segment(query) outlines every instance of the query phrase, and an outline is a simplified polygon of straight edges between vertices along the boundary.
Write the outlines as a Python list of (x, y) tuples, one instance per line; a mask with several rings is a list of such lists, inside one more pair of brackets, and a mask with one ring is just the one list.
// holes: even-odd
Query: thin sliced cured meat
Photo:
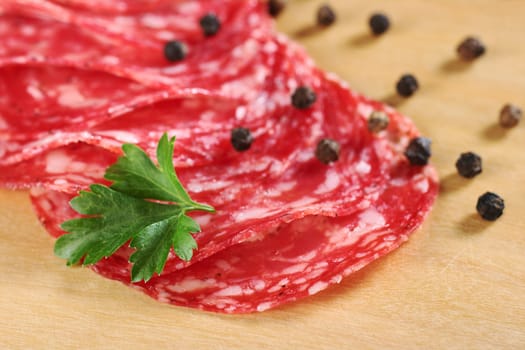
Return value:
[[(420, 134), (409, 120), (392, 109), (355, 93), (334, 77), (317, 69), (301, 48), (273, 32), (264, 2), (253, 0), (149, 2), (107, 2), (98, 0), (104, 7), (94, 11), (78, 0), (6, 0), (0, 4), (0, 36), (7, 43), (0, 51), (0, 68), (13, 76), (22, 71), (22, 81), (0, 101), (0, 115), (7, 120), (0, 146), (0, 184), (15, 188), (32, 188), (31, 199), (40, 220), (54, 238), (63, 234), (59, 223), (77, 216), (67, 202), (90, 183), (103, 182), (103, 171), (118, 158), (122, 142), (136, 143), (153, 156), (156, 142), (163, 132), (177, 136), (175, 158), (178, 177), (194, 200), (214, 206), (216, 214), (191, 213), (203, 230), (194, 236), (199, 247), (190, 262), (182, 261), (171, 251), (162, 274), (145, 283), (132, 284), (160, 301), (218, 312), (235, 313), (261, 311), (316, 293), (399, 246), (421, 224), (437, 194), (437, 177), (432, 166), (411, 166), (403, 153), (411, 139)], [(124, 246), (111, 256), (94, 265), (92, 269), (106, 277), (130, 284), (130, 247)], [(79, 82), (73, 85), (85, 106), (63, 106), (49, 94), (58, 91), (67, 72), (73, 72)], [(341, 147), (338, 161), (323, 165), (315, 156), (316, 145), (323, 138), (335, 139)], [(161, 55), (164, 42), (174, 39), (184, 40), (190, 51), (185, 60), (171, 64)], [(255, 140), (248, 152), (234, 152), (230, 140), (232, 128), (240, 126), (249, 128)], [(41, 96), (45, 98), (28, 105), (31, 110), (38, 108), (46, 120), (35, 121), (36, 130), (31, 128), (31, 120), (15, 121), (28, 116), (9, 101)], [(307, 86), (318, 94), (314, 105), (304, 110), (291, 106), (291, 96), (299, 86)], [(223, 25), (218, 35), (205, 38), (197, 21), (207, 12), (217, 13)], [(373, 110), (385, 111), (391, 120), (387, 129), (374, 135), (368, 131), (367, 118)], [(46, 81), (46, 89), (33, 90), (30, 82)], [(123, 91), (111, 91), (108, 84)], [(58, 74), (45, 74), (47, 68)], [(107, 114), (114, 107), (120, 112)]]
[[(255, 77), (246, 76), (258, 86), (239, 85), (237, 81), (223, 85), (224, 95), (237, 95), (236, 91), (249, 89), (251, 93), (251, 103), (242, 103), (234, 97), (226, 98), (222, 96), (204, 95), (197, 91), (190, 98), (185, 91), (174, 92), (158, 90), (150, 91), (127, 81), (100, 73), (92, 78), (100, 78), (99, 83), (65, 84), (62, 79), (71, 79), (70, 74), (78, 74), (77, 70), (51, 69), (43, 74), (40, 70), (15, 84), (18, 88), (4, 96), (7, 106), (12, 106), (12, 112), (2, 115), (7, 141), (0, 141), (0, 165), (7, 165), (32, 158), (44, 151), (81, 141), (114, 150), (123, 142), (137, 143), (148, 151), (164, 131), (178, 136), (177, 147), (186, 151), (177, 153), (176, 166), (194, 165), (217, 160), (214, 150), (228, 149), (229, 130), (238, 125), (251, 128), (256, 135), (275, 129), (281, 130), (281, 119), (295, 116), (303, 120), (302, 115), (290, 107), (290, 96), (299, 83), (320, 87), (320, 75), (306, 57), (304, 50), (280, 37), (267, 40), (262, 49), (271, 75), (261, 72)], [(98, 85), (121, 87), (125, 97), (117, 93), (106, 95), (104, 89), (97, 89)], [(25, 107), (18, 106), (17, 100), (29, 97), (34, 100)], [(34, 75), (49, 79), (44, 87)], [(4, 86), (8, 89), (10, 78), (6, 76)], [(19, 118), (24, 112), (32, 117)], [(215, 147), (210, 143), (226, 145), (223, 147)], [(320, 113), (321, 109), (316, 107), (315, 112)], [(53, 81), (54, 86), (49, 86), (49, 81)]]
[[(138, 284), (146, 293), (160, 301), (199, 308), (211, 311), (233, 313), (263, 311), (306, 296), (315, 294), (333, 284), (338, 283), (345, 277), (394, 249), (407, 240), (409, 235), (422, 221), (433, 201), (436, 190), (435, 184), (426, 192), (421, 192), (418, 186), (404, 187), (392, 187), (373, 203), (352, 215), (334, 218), (313, 216), (281, 226), (263, 240), (241, 244), (222, 251), (212, 257), (178, 272), (154, 278), (146, 284)], [(128, 275), (122, 272), (128, 262), (115, 257), (116, 262), (109, 260), (100, 263), (93, 268), (107, 277), (129, 283)]]
[(84, 130), (93, 126), (105, 119), (113, 117), (124, 111), (164, 98), (168, 92), (151, 89), (129, 80), (119, 78), (106, 73), (67, 68), (47, 67), (30, 67), (8, 66), (0, 69), (0, 114), (2, 118), (0, 122), (0, 136), (2, 140), (17, 139), (37, 139), (56, 130)]
[(141, 13), (156, 9), (160, 6), (166, 4), (174, 3), (177, 0), (92, 0), (88, 2), (85, 0), (50, 0), (52, 2), (75, 9), (81, 9), (87, 11), (99, 13), (110, 14)]
[(96, 180), (97, 182), (101, 183), (106, 168), (117, 160), (117, 154), (112, 152), (82, 143), (72, 143), (70, 145), (45, 152), (42, 156), (8, 166), (0, 166), (0, 181), (4, 187), (12, 189), (30, 189), (34, 187), (43, 188), (60, 191), (67, 193), (77, 193), (80, 189), (85, 189)]
[[(410, 233), (418, 227), (428, 212), (436, 194), (437, 187), (435, 182), (425, 182), (427, 178), (420, 176), (410, 180), (404, 185), (390, 187), (374, 201), (363, 200), (358, 211), (351, 215), (332, 218), (316, 215), (277, 226), (262, 239), (252, 240), (233, 246), (181, 270), (155, 277), (147, 283), (134, 284), (134, 288), (139, 288), (159, 301), (198, 308), (210, 311), (234, 313), (261, 311), (310, 295), (315, 294), (387, 253), (406, 241)], [(130, 267), (126, 255), (118, 254), (96, 264), (93, 269), (104, 276), (130, 284)], [(42, 199), (37, 196), (32, 200), (39, 206)], [(49, 210), (42, 210), (44, 217), (48, 217)], [(46, 204), (47, 209), (56, 207)], [(131, 250), (124, 248), (128, 255)], [(64, 208), (63, 204), (55, 208)]]
[(30, 198), (37, 216), (48, 233), (53, 237), (57, 238), (64, 234), (64, 231), (59, 227), (62, 223), (70, 218), (75, 216), (75, 213), (71, 206), (63, 204), (73, 199), (70, 193), (57, 190), (44, 189), (40, 187), (33, 187), (30, 192)]
[(135, 143), (154, 155), (156, 143), (164, 131), (178, 137), (176, 166), (186, 166), (207, 163), (219, 157), (215, 153), (225, 153), (212, 147), (209, 140), (220, 134), (226, 137), (235, 125), (235, 114), (237, 106), (236, 100), (194, 95), (192, 98), (170, 98), (170, 93), (159, 91), (152, 94), (139, 95), (134, 101), (135, 105), (127, 104), (113, 104), (110, 108), (111, 115), (105, 110), (100, 111), (96, 107), (93, 115), (82, 114), (79, 118), (56, 116), (56, 122), (60, 127), (32, 134), (25, 134), (26, 139), (11, 139), (0, 142), (0, 152), (3, 156), (0, 167), (20, 162), (31, 163), (32, 159), (44, 152), (79, 142), (95, 145), (119, 154), (122, 143)]
[[(235, 50), (233, 54), (243, 58), (248, 69), (229, 72), (237, 77), (214, 87), (219, 91), (191, 87), (179, 89), (175, 88), (164, 89), (152, 88), (127, 79), (120, 78), (122, 66), (107, 66), (99, 73), (89, 60), (89, 67), (69, 68), (63, 57), (54, 62), (48, 57), (16, 60), (16, 65), (1, 68), (0, 88), (3, 92), (0, 107), (0, 152), (3, 156), (0, 164), (10, 164), (27, 159), (46, 149), (45, 144), (49, 142), (49, 148), (58, 147), (73, 141), (82, 141), (105, 138), (99, 135), (87, 135), (84, 131), (100, 123), (146, 106), (151, 106), (160, 101), (175, 98), (206, 96), (229, 99), (238, 106), (235, 116), (237, 123), (247, 122), (262, 117), (280, 106), (289, 104), (289, 91), (301, 81), (308, 82), (316, 75), (308, 77), (313, 63), (305, 56), (304, 51), (281, 37), (269, 37), (262, 41), (250, 39)], [(74, 45), (60, 39), (59, 44), (69, 47)], [(242, 98), (249, 99), (250, 103), (240, 103)], [(82, 63), (81, 59), (75, 58), (75, 65)], [(28, 103), (20, 104), (21, 99)], [(75, 130), (77, 136), (71, 135)]]
[[(220, 88), (225, 82), (245, 81), (246, 72), (251, 73), (257, 68), (262, 71), (266, 66), (261, 62), (254, 66), (255, 61), (260, 60), (257, 42), (266, 38), (271, 23), (263, 13), (263, 6), (259, 1), (228, 0), (226, 4), (223, 0), (209, 1), (205, 7), (189, 5), (196, 3), (190, 1), (176, 2), (167, 9), (162, 8), (156, 13), (114, 18), (113, 14), (106, 17), (77, 13), (42, 0), (7, 0), (0, 5), (5, 14), (0, 19), (0, 38), (6, 43), (0, 54), (0, 66), (10, 64), (67, 66), (109, 72), (154, 87), (182, 88), (188, 86), (210, 90)], [(179, 40), (188, 44), (188, 55), (184, 61), (171, 63), (163, 56), (163, 45), (170, 40)], [(207, 12), (214, 12), (223, 22), (220, 31), (214, 37), (204, 38), (198, 20)], [(19, 27), (21, 32), (13, 41), (12, 27)], [(165, 23), (152, 24), (151, 18), (161, 18)]]
[[(370, 205), (377, 207), (377, 202), (394, 187), (405, 193), (419, 189), (430, 199), (435, 195), (436, 178), (431, 168), (423, 168), (410, 166), (402, 153), (410, 138), (417, 134), (409, 121), (392, 111), (389, 130), (378, 137), (367, 133), (364, 113), (368, 113), (368, 109), (380, 108), (380, 104), (370, 102), (359, 95), (353, 96), (333, 80), (323, 80), (323, 91), (318, 102), (330, 118), (324, 121), (326, 130), (309, 127), (308, 114), (303, 113), (300, 125), (304, 126), (304, 135), (297, 122), (299, 115), (294, 116), (268, 134), (258, 137), (261, 149), (254, 148), (252, 153), (239, 154), (230, 160), (222, 159), (202, 167), (194, 166), (177, 170), (180, 179), (195, 200), (208, 203), (216, 208), (217, 213), (213, 215), (207, 214), (197, 218), (203, 225), (203, 232), (196, 236), (199, 248), (190, 264), (206, 259), (216, 253), (233, 245), (263, 237), (284, 223), (289, 223), (307, 216), (326, 216), (331, 217), (352, 215)], [(340, 160), (330, 166), (320, 166), (312, 151), (320, 138), (328, 134), (341, 140), (342, 151)], [(279, 138), (286, 136), (294, 146), (292, 156), (287, 158), (277, 144)], [(189, 266), (172, 255), (164, 267), (166, 273)], [(418, 198), (409, 199), (417, 204)], [(281, 136), (279, 130), (285, 130)]]
[[(132, 80), (121, 78), (117, 74), (66, 67), (50, 66), (31, 66), (9, 65), (0, 68), (0, 140), (30, 141), (40, 139), (52, 132), (84, 130), (100, 123), (122, 115), (134, 109), (155, 104), (160, 101), (178, 98), (189, 98), (212, 97), (219, 99), (227, 99), (219, 92), (190, 87), (178, 89), (153, 88), (137, 83)], [(228, 96), (228, 99), (235, 100)]]

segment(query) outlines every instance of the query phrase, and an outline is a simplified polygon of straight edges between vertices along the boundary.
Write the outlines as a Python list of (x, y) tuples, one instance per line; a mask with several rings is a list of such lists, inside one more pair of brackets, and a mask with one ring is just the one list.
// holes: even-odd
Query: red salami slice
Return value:
[(60, 191), (67, 193), (76, 193), (80, 190), (86, 188), (95, 181), (101, 182), (106, 168), (117, 160), (117, 154), (98, 148), (84, 144), (74, 143), (67, 146), (51, 150), (38, 157), (9, 166), (0, 167), (0, 181), (4, 187), (15, 189), (28, 189), (36, 187)]
[[(147, 283), (133, 284), (160, 301), (180, 305), (196, 307), (204, 310), (231, 313), (262, 311), (305, 296), (315, 294), (332, 284), (339, 282), (346, 276), (392, 250), (407, 240), (410, 233), (417, 228), (430, 208), (436, 193), (437, 185), (421, 175), (403, 185), (390, 187), (378, 196), (377, 201), (363, 199), (357, 212), (351, 215), (329, 218), (317, 215), (277, 226), (262, 239), (248, 241), (228, 248), (208, 258), (181, 270), (156, 277)], [(116, 255), (95, 265), (94, 270), (107, 277), (129, 284), (129, 264), (127, 260), (130, 250), (125, 248)], [(49, 217), (49, 209), (68, 207), (56, 204), (57, 199), (48, 201), (47, 196), (61, 196), (55, 192), (33, 197), (34, 203), (42, 215), (52, 221), (44, 221), (49, 227), (56, 223), (53, 216)], [(51, 230), (52, 234), (57, 235), (57, 230)]]
[(43, 67), (38, 68), (10, 66), (1, 69), (0, 78), (0, 114), (2, 118), (0, 125), (0, 134), (4, 140), (14, 139), (23, 140), (30, 138), (38, 139), (54, 130), (84, 130), (93, 126), (103, 120), (145, 103), (150, 103), (165, 97), (168, 93), (164, 91), (153, 90), (128, 80), (118, 78), (102, 72), (94, 72), (65, 68)]
[[(0, 143), (0, 151), (3, 155), (0, 164), (6, 165), (29, 159), (46, 150), (81, 141), (117, 151), (122, 142), (138, 143), (142, 147), (152, 151), (152, 146), (162, 133), (166, 131), (178, 136), (177, 146), (188, 152), (177, 152), (180, 157), (175, 161), (178, 167), (217, 161), (217, 156), (213, 150), (224, 150), (225, 146), (216, 148), (202, 142), (212, 140), (218, 144), (228, 144), (230, 129), (241, 124), (252, 129), (258, 134), (271, 130), (283, 115), (298, 112), (290, 111), (290, 96), (299, 83), (319, 86), (319, 75), (315, 73), (311, 61), (307, 59), (303, 50), (281, 38), (271, 38), (264, 44), (265, 58), (269, 65), (266, 73), (245, 77), (259, 83), (249, 91), (252, 98), (248, 104), (241, 104), (238, 99), (218, 96), (204, 96), (198, 91), (189, 97), (179, 97), (187, 92), (152, 91), (133, 84), (127, 89), (128, 81), (111, 77), (105, 74), (94, 75), (94, 78), (100, 78), (98, 83), (87, 82), (74, 85), (65, 83), (60, 79), (50, 88), (49, 81), (55, 81), (57, 77), (71, 78), (70, 74), (78, 74), (76, 70), (51, 69), (45, 74), (36, 69), (46, 83), (33, 79), (33, 75), (14, 84), (18, 88), (6, 94), (6, 102), (13, 102), (29, 97), (27, 91), (37, 94), (44, 90), (46, 84), (46, 102), (32, 101), (25, 108), (13, 103), (15, 110), (3, 116), (8, 140)], [(128, 94), (124, 97), (111, 99), (111, 93), (106, 94), (103, 88), (99, 89), (100, 84), (119, 87), (123, 83), (122, 91)], [(235, 95), (235, 90), (246, 89), (236, 83), (227, 89), (229, 95)], [(4, 85), (7, 92), (11, 80), (14, 76), (6, 76)], [(19, 118), (20, 113), (27, 114), (32, 118)], [(63, 100), (67, 101), (66, 106), (59, 104)], [(41, 118), (50, 114), (53, 118)], [(296, 62), (293, 67), (290, 62)]]
[(57, 238), (65, 233), (60, 227), (60, 226), (64, 221), (77, 215), (69, 205), (63, 205), (73, 197), (69, 193), (60, 191), (48, 190), (37, 187), (31, 189), (30, 195), (33, 207), (40, 221), (51, 236)]
[[(218, 157), (216, 152), (223, 154), (224, 150), (212, 148), (209, 142), (210, 138), (220, 134), (226, 139), (235, 122), (236, 103), (230, 99), (204, 97), (180, 98), (170, 99), (170, 92), (157, 92), (152, 94), (144, 94), (135, 100), (135, 106), (118, 104), (110, 107), (113, 114), (109, 116), (106, 110), (100, 111), (96, 107), (93, 115), (80, 114), (82, 117), (76, 118), (57, 116), (55, 122), (62, 127), (33, 134), (24, 134), (25, 138), (0, 141), (0, 152), (4, 154), (0, 164), (6, 166), (19, 162), (31, 163), (33, 158), (46, 151), (58, 148), (72, 143), (83, 142), (101, 147), (119, 154), (122, 143), (135, 143), (154, 154), (156, 143), (164, 131), (178, 136), (176, 166), (185, 166), (208, 163)], [(79, 123), (70, 123), (71, 119), (77, 119)]]
[[(253, 63), (260, 57), (259, 42), (268, 35), (269, 19), (262, 15), (262, 4), (257, 1), (231, 0), (227, 2), (216, 0), (207, 2), (207, 6), (188, 6), (191, 2), (177, 2), (165, 8), (142, 15), (118, 17), (85, 14), (71, 11), (42, 0), (6, 0), (0, 7), (7, 14), (1, 18), (0, 39), (6, 44), (0, 55), (0, 66), (9, 64), (66, 66), (107, 72), (155, 87), (183, 88), (188, 86), (210, 90), (217, 89), (227, 82), (231, 85), (236, 81), (248, 82), (244, 77), (246, 72), (253, 72), (254, 68), (264, 70), (267, 65)], [(174, 63), (168, 62), (162, 53), (164, 44), (170, 40), (180, 40), (188, 46), (188, 56), (183, 61)], [(200, 17), (208, 12), (216, 13), (223, 23), (219, 32), (214, 37), (204, 38), (199, 22)], [(22, 32), (12, 41), (12, 27), (20, 27)], [(21, 16), (34, 16), (23, 20), (24, 26), (18, 26)], [(239, 95), (251, 88), (238, 91)]]
[[(400, 245), (421, 224), (437, 194), (437, 176), (431, 166), (411, 166), (403, 154), (410, 140), (419, 134), (411, 122), (394, 110), (351, 91), (340, 82), (316, 68), (301, 48), (273, 32), (263, 2), (234, 0), (222, 1), (99, 1), (103, 8), (94, 11), (80, 0), (8, 0), (0, 3), (0, 37), (6, 38), (6, 49), (0, 52), (0, 69), (6, 72), (6, 97), (0, 101), (0, 136), (4, 136), (0, 143), (0, 184), (17, 188), (32, 187), (32, 201), (39, 218), (54, 237), (61, 236), (60, 223), (77, 215), (67, 204), (77, 191), (94, 182), (101, 182), (104, 169), (116, 160), (122, 142), (137, 143), (153, 156), (158, 137), (165, 132), (177, 136), (175, 161), (178, 176), (194, 200), (214, 206), (216, 214), (194, 214), (203, 231), (195, 236), (199, 248), (190, 262), (184, 262), (171, 253), (162, 274), (136, 286), (160, 301), (213, 311), (231, 313), (262, 311), (320, 291)], [(130, 284), (129, 247), (123, 247), (113, 256), (96, 264), (92, 269), (109, 278)], [(169, 63), (160, 55), (165, 40), (182, 39), (189, 46), (189, 54), (181, 63)], [(315, 156), (316, 145), (322, 138), (336, 139), (342, 148), (337, 162), (323, 165)], [(255, 140), (248, 152), (235, 152), (230, 142), (231, 130), (239, 125), (250, 129)], [(317, 93), (315, 104), (302, 110), (291, 105), (291, 96), (299, 86), (307, 86)], [(205, 38), (198, 23), (202, 14), (214, 11), (223, 22), (219, 34)], [(388, 129), (375, 135), (368, 131), (366, 119), (373, 110), (383, 110), (390, 118)], [(71, 88), (78, 92), (80, 105), (60, 105), (60, 88), (70, 72), (76, 79)], [(29, 102), (27, 111), (39, 109), (42, 120), (33, 121), (10, 101), (35, 98), (39, 91), (31, 88), (36, 80), (44, 99)], [(22, 79), (10, 91), (9, 83), (20, 71)], [(11, 28), (21, 28), (13, 35)]]
[(88, 2), (85, 0), (52, 0), (52, 2), (75, 9), (80, 9), (86, 11), (107, 14), (141, 13), (157, 9), (161, 6), (175, 2), (172, 0), (100, 0), (93, 0)]
[[(72, 32), (68, 25), (52, 22), (52, 25), (40, 19), (24, 19), (24, 26), (15, 25), (20, 17), (0, 17), (4, 28), (19, 27), (21, 32), (13, 47), (15, 57), (6, 57), (7, 63), (16, 65), (4, 67), (0, 87), (4, 91), (3, 103), (0, 107), (0, 139), (8, 140), (0, 143), (1, 164), (10, 164), (27, 159), (48, 148), (58, 147), (74, 141), (86, 141), (105, 137), (98, 135), (88, 135), (84, 131), (102, 122), (139, 108), (165, 100), (183, 96), (191, 98), (200, 95), (231, 98), (239, 107), (235, 114), (238, 124), (248, 118), (264, 117), (267, 112), (279, 104), (288, 103), (289, 82), (295, 85), (302, 75), (307, 75), (311, 69), (300, 69), (302, 64), (311, 65), (301, 50), (286, 51), (287, 44), (281, 40), (261, 34), (259, 39), (252, 38), (229, 50), (236, 60), (213, 50), (210, 57), (225, 57), (224, 63), (234, 66), (226, 71), (236, 79), (221, 80), (215, 73), (214, 79), (209, 79), (200, 71), (199, 78), (205, 78), (207, 90), (191, 87), (180, 88), (172, 84), (163, 90), (147, 86), (156, 86), (167, 76), (163, 73), (159, 77), (157, 72), (144, 80), (136, 75), (150, 74), (134, 66), (127, 67), (122, 61), (117, 65), (111, 64), (111, 58), (97, 65), (91, 57), (84, 57), (85, 51), (77, 52), (83, 47), (90, 47), (98, 57), (102, 47), (97, 47), (97, 42), (82, 32)], [(44, 38), (49, 50), (64, 53), (58, 58), (47, 52), (46, 56), (35, 54), (34, 46), (39, 48), (34, 33), (48, 33), (49, 37)], [(187, 77), (191, 75), (182, 62), (173, 66)], [(16, 55), (17, 52), (30, 52), (30, 57)], [(239, 98), (250, 100), (249, 104), (240, 104)], [(296, 60), (291, 56), (300, 54), (302, 60)], [(140, 84), (120, 77), (122, 76), (141, 82)], [(200, 62), (198, 66), (203, 67), (209, 63)], [(132, 46), (128, 50), (136, 51), (138, 47)], [(41, 22), (39, 27), (31, 21)], [(28, 102), (20, 105), (20, 99)], [(188, 66), (197, 66), (189, 61)], [(110, 136), (109, 143), (115, 144)], [(6, 30), (4, 35), (12, 35)], [(70, 61), (68, 54), (74, 55)], [(149, 84), (148, 79), (152, 79), (153, 84)], [(301, 63), (294, 67), (293, 62)], [(76, 136), (70, 134), (77, 130)]]
[[(254, 150), (255, 158), (249, 160), (246, 154), (240, 154), (229, 161), (223, 159), (205, 167), (182, 168), (178, 170), (179, 176), (195, 200), (209, 203), (216, 208), (218, 214), (196, 217), (202, 224), (203, 232), (196, 236), (199, 248), (190, 264), (206, 259), (235, 244), (262, 238), (282, 225), (307, 216), (351, 216), (370, 207), (377, 209), (382, 201), (392, 197), (392, 193), (407, 194), (406, 200), (416, 206), (421, 206), (420, 213), (425, 213), (436, 192), (436, 179), (431, 167), (425, 172), (420, 167), (410, 167), (401, 152), (415, 131), (409, 121), (392, 112), (389, 131), (380, 137), (372, 136), (366, 129), (365, 118), (360, 112), (367, 113), (368, 109), (381, 107), (359, 96), (355, 99), (335, 82), (325, 80), (319, 99), (319, 106), (337, 122), (338, 128), (330, 128), (331, 123), (326, 123), (327, 131), (317, 130), (315, 137), (309, 134), (316, 128), (306, 127), (304, 135), (294, 122), (276, 126), (272, 131), (285, 130), (282, 135), (292, 135), (291, 130), (296, 130), (297, 144), (299, 152), (290, 157), (286, 163), (281, 163), (278, 159), (286, 159), (272, 140), (278, 140), (280, 134), (263, 135), (257, 140), (264, 149), (260, 153)], [(341, 143), (344, 151), (340, 160), (331, 166), (320, 166), (312, 151), (316, 141), (327, 132), (346, 142)], [(168, 273), (188, 266), (173, 255), (167, 263), (164, 272)], [(300, 143), (307, 134), (310, 138), (301, 150)], [(302, 123), (308, 124), (309, 116), (303, 115)], [(66, 196), (62, 205), (66, 206), (71, 197)], [(44, 221), (51, 222), (52, 218), (44, 217)], [(390, 140), (395, 140), (401, 143), (392, 144)], [(124, 254), (129, 254), (129, 250), (125, 249)]]

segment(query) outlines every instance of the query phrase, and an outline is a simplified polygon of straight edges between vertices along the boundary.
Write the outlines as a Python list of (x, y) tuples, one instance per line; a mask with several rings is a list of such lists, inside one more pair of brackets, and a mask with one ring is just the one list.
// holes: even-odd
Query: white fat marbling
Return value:
[(3, 118), (1, 114), (0, 117), (0, 129), (7, 129), (9, 125), (8, 124), (4, 118)]
[(397, 240), (397, 236), (393, 235), (387, 235), (383, 237), (383, 240), (386, 241), (395, 241)]
[(118, 141), (125, 143), (131, 143), (135, 144), (139, 142), (139, 140), (135, 134), (129, 132), (114, 130), (110, 130), (108, 131), (99, 131), (98, 134), (101, 135), (105, 136), (110, 137)]
[[(239, 296), (244, 294), (244, 289), (237, 285), (235, 285), (222, 289), (212, 295), (217, 296)], [(246, 293), (249, 294), (251, 293)]]
[(203, 185), (202, 183), (196, 180), (192, 180), (186, 184), (187, 188), (190, 192), (199, 193), (205, 191), (212, 191), (224, 189), (232, 185), (233, 181), (222, 181), (216, 180), (218, 181), (209, 182)]
[(221, 70), (219, 61), (206, 61), (199, 64), (199, 68), (202, 73), (211, 75)]
[(246, 117), (247, 113), (247, 108), (244, 106), (240, 106), (236, 109), (235, 114), (235, 118), (238, 120), (242, 120)]
[(370, 207), (359, 215), (360, 220), (359, 221), (359, 227), (370, 229), (379, 228), (384, 226), (385, 224), (385, 220), (382, 214), (379, 213), (374, 207)]
[(202, 289), (213, 286), (217, 283), (215, 279), (200, 280), (192, 278), (187, 278), (175, 285), (166, 286), (167, 289), (175, 293), (179, 293), (190, 292)]
[(252, 208), (236, 212), (233, 215), (235, 221), (241, 221), (253, 219), (257, 219), (266, 216), (270, 212), (268, 208), (260, 208), (254, 207), (256, 208)]
[(23, 36), (27, 36), (28, 37), (33, 36), (36, 32), (36, 28), (30, 25), (23, 25), (20, 27), (20, 31)]
[(156, 31), (155, 37), (158, 39), (165, 41), (167, 41), (171, 40), (176, 36), (173, 32), (166, 30), (159, 30), (161, 31)]
[(206, 214), (202, 215), (196, 216), (194, 218), (195, 220), (201, 227), (207, 225), (211, 220), (212, 219), (212, 215)]
[(326, 282), (319, 281), (317, 282), (308, 288), (308, 292), (310, 296), (311, 295), (318, 293), (320, 291), (325, 289), (328, 285)]
[(271, 302), (263, 302), (257, 306), (257, 311), (261, 312), (265, 311), (269, 309), (273, 306), (273, 303)]
[(331, 169), (327, 171), (326, 175), (325, 182), (318, 187), (315, 192), (317, 194), (321, 194), (333, 191), (335, 189), (339, 186), (341, 180), (338, 173), (333, 169)]
[(282, 271), (282, 274), (288, 275), (290, 274), (294, 274), (303, 271), (309, 265), (306, 263), (299, 263), (301, 264), (296, 264), (288, 267)]
[(26, 88), (26, 92), (34, 99), (38, 101), (39, 101), (43, 100), (45, 96), (41, 90), (36, 86), (32, 85), (30, 85)]
[(168, 75), (173, 75), (182, 73), (187, 71), (188, 67), (188, 65), (184, 63), (180, 63), (180, 64), (168, 66), (168, 67), (162, 69), (162, 72)]
[(59, 90), (58, 103), (63, 106), (68, 107), (75, 108), (90, 107), (99, 104), (106, 102), (102, 99), (91, 99), (84, 97), (75, 85), (62, 85), (57, 89)]
[(67, 180), (63, 179), (56, 179), (52, 182), (56, 185), (63, 186), (61, 185), (66, 185), (68, 183)]
[(343, 275), (337, 275), (333, 276), (330, 280), (331, 285), (332, 284), (336, 283), (340, 283), (341, 282), (343, 277), (341, 276)]
[(297, 260), (305, 262), (309, 262), (311, 260), (317, 255), (317, 251), (315, 250), (313, 250), (309, 252), (298, 257)]
[(120, 59), (119, 58), (115, 56), (107, 55), (102, 58), (102, 62), (103, 62), (110, 65), (117, 65), (120, 63)]
[(296, 285), (301, 285), (307, 282), (308, 281), (304, 278), (299, 278), (295, 280), (292, 283)]
[(425, 178), (416, 183), (414, 187), (415, 187), (415, 189), (422, 193), (426, 193), (429, 189), (429, 184), (427, 179)]
[(359, 174), (365, 175), (370, 173), (371, 169), (371, 168), (370, 164), (362, 160), (356, 164), (355, 169)]
[(281, 290), (283, 287), (281, 285), (277, 284), (268, 289), (269, 294), (270, 293), (274, 293)]
[(326, 261), (322, 261), (317, 263), (316, 263), (314, 267), (314, 269), (321, 269), (327, 267), (328, 267), (328, 263)]
[(255, 53), (260, 51), (260, 45), (257, 41), (253, 39), (248, 40), (242, 44), (236, 47), (232, 50), (232, 56), (236, 58), (245, 58), (250, 56), (254, 54)]
[(266, 287), (266, 283), (262, 280), (255, 280), (251, 282), (251, 284), (256, 291), (260, 291), (264, 289)]
[(311, 160), (314, 156), (314, 152), (313, 152), (309, 150), (303, 150), (298, 153), (296, 158), (298, 162), (306, 162)]
[(368, 104), (363, 103), (359, 103), (357, 109), (359, 115), (366, 119), (369, 117), (369, 116), (374, 110), (372, 106)]
[(64, 151), (56, 150), (49, 153), (46, 158), (46, 172), (50, 174), (54, 174), (63, 173), (68, 170), (72, 160)]
[(145, 14), (141, 19), (141, 24), (149, 28), (156, 29), (161, 29), (166, 27), (167, 25), (166, 21), (165, 21), (164, 17), (158, 15), (152, 14)]
[(273, 41), (268, 41), (264, 46), (263, 48), (264, 52), (268, 53), (269, 54), (275, 53), (278, 49), (277, 43), (276, 45)]

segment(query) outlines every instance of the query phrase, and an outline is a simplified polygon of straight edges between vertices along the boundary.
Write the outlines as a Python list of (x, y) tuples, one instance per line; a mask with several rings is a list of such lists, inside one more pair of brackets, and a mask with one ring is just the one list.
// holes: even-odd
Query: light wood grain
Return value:
[[(223, 316), (160, 304), (116, 282), (106, 280), (86, 269), (68, 267), (52, 253), (53, 242), (39, 225), (24, 192), (0, 191), (0, 348), (5, 349), (116, 349), (160, 349), (164, 348), (195, 349), (525, 349), (525, 121), (515, 129), (504, 132), (495, 125), (498, 112), (503, 103), (512, 102), (525, 106), (525, 2), (518, 0), (441, 0), (399, 0), (395, 1), (333, 0), (339, 19), (335, 26), (322, 31), (305, 30), (313, 23), (315, 9), (322, 1), (294, 0), (279, 21), (278, 27), (304, 44), (319, 65), (342, 76), (354, 88), (376, 98), (396, 103), (400, 110), (413, 118), (423, 133), (433, 139), (433, 162), (441, 174), (442, 192), (431, 215), (423, 227), (400, 249), (319, 295), (273, 311), (245, 316)], [(486, 190), (496, 191), (506, 199), (507, 207), (504, 216), (494, 224), (480, 220), (473, 210), (477, 197)], [(487, 43), (488, 53), (478, 61), (466, 66), (457, 62), (454, 53), (456, 44), (467, 34), (477, 34)], [(454, 164), (459, 152), (474, 150), (484, 157), (484, 173), (472, 180), (461, 179), (455, 173)], [(403, 72), (413, 72), (420, 80), (422, 88), (413, 98), (400, 102), (394, 95), (394, 82)], [(369, 13), (381, 9), (393, 19), (392, 30), (379, 39), (370, 38), (366, 24)]]

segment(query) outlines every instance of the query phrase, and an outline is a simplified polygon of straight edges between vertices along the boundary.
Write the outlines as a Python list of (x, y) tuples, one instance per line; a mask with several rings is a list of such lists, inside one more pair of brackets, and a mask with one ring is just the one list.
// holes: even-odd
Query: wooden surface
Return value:
[[(503, 131), (495, 124), (500, 106), (509, 101), (525, 106), (525, 3), (521, 0), (448, 0), (398, 0), (394, 1), (332, 0), (340, 20), (334, 27), (321, 31), (312, 30), (313, 14), (320, 1), (294, 0), (279, 21), (279, 28), (304, 44), (319, 65), (340, 75), (356, 89), (376, 98), (389, 101), (413, 118), (423, 133), (433, 139), (434, 161), (442, 180), (442, 192), (431, 215), (423, 227), (400, 249), (319, 295), (274, 311), (244, 316), (223, 316), (160, 304), (118, 283), (104, 279), (86, 269), (70, 268), (52, 254), (53, 242), (39, 225), (25, 193), (0, 191), (0, 348), (5, 349), (136, 349), (469, 349), (525, 349), (525, 120), (514, 130)], [(493, 224), (480, 220), (474, 209), (477, 197), (486, 190), (495, 191), (505, 198), (507, 208), (502, 218)], [(487, 44), (488, 54), (472, 64), (462, 64), (455, 59), (454, 50), (458, 42), (467, 34), (479, 35)], [(455, 173), (454, 163), (460, 152), (474, 150), (484, 157), (484, 173), (472, 180), (461, 179)], [(413, 98), (402, 102), (395, 98), (393, 85), (403, 72), (413, 72), (420, 80), (422, 88)], [(382, 10), (391, 16), (394, 28), (380, 39), (368, 36), (367, 19), (373, 10)]]

